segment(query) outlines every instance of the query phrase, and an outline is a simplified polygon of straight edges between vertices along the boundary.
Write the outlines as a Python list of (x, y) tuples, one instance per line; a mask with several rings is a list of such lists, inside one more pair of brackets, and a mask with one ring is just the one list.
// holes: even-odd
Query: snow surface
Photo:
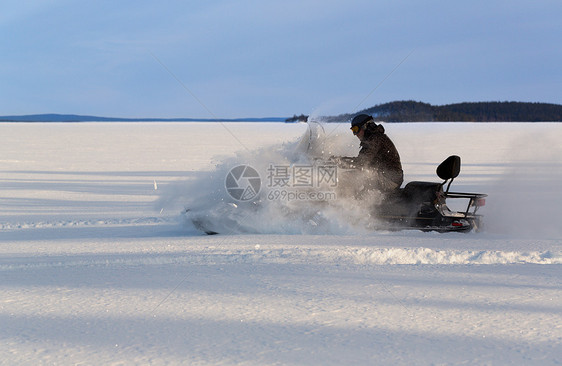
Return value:
[[(462, 172), (453, 184), (454, 190), (488, 193), (484, 233), (440, 234), (415, 231), (373, 232), (359, 229), (349, 207), (338, 207), (339, 212), (321, 212), (325, 224), (310, 230), (310, 221), (277, 216), (275, 205), (247, 224), (258, 228), (258, 234), (205, 236), (183, 221), (181, 211), (198, 197), (224, 196), (224, 176), (233, 163), (249, 164), (261, 169), (270, 163), (284, 164), (307, 129), (303, 124), (257, 123), (130, 123), (18, 124), (2, 123), (0, 129), (0, 365), (29, 364), (149, 364), (246, 365), (499, 364), (549, 365), (562, 363), (562, 229), (561, 220), (562, 124), (548, 123), (488, 124), (433, 123), (384, 125), (401, 153), (406, 179), (437, 181), (435, 166), (451, 153), (462, 156)], [(346, 125), (324, 125), (328, 141), (325, 154), (354, 155), (358, 145)], [(199, 202), (199, 208), (212, 213), (217, 202)]]

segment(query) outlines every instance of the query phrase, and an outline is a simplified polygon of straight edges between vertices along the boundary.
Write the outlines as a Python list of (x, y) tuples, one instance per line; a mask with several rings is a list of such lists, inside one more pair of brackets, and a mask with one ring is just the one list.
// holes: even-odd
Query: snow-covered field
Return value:
[[(73, 364), (133, 364), (246, 365), (499, 364), (549, 365), (562, 363), (562, 188), (562, 124), (386, 124), (386, 129), (401, 153), (406, 179), (438, 181), (434, 169), (447, 155), (456, 154), (464, 159), (461, 174), (453, 184), (454, 190), (489, 193), (483, 212), (487, 228), (480, 233), (369, 232), (341, 224), (333, 214), (327, 222), (339, 224), (309, 232), (305, 223), (283, 219), (281, 230), (273, 213), (253, 222), (259, 234), (205, 236), (180, 219), (182, 206), (224, 184), (224, 167), (233, 162), (260, 166), (286, 154), (306, 131), (306, 125), (266, 123), (146, 123), (16, 124), (2, 123), (0, 131), (0, 365)], [(346, 125), (325, 125), (334, 154), (356, 154), (357, 143)]]

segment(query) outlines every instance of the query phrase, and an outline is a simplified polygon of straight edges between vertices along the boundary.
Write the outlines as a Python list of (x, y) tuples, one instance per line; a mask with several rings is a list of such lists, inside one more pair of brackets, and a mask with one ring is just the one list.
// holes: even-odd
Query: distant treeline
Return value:
[(284, 122), (286, 118), (280, 117), (248, 118), (221, 119), (219, 118), (212, 119), (198, 118), (128, 118), (105, 117), (84, 115), (64, 114), (36, 114), (32, 115), (6, 116), (0, 116), (0, 122)]
[(374, 106), (352, 114), (343, 114), (336, 116), (326, 117), (322, 119), (329, 122), (337, 122), (348, 121), (355, 115), (361, 113), (371, 114), (376, 120), (391, 122), (450, 122), (455, 121), (466, 122), (562, 122), (562, 105), (543, 103), (513, 102), (472, 102), (435, 106), (427, 103), (412, 101), (396, 101)]
[(288, 118), (284, 121), (289, 122), (307, 122), (309, 116), (307, 115), (302, 114), (300, 115), (293, 115), (293, 117)]

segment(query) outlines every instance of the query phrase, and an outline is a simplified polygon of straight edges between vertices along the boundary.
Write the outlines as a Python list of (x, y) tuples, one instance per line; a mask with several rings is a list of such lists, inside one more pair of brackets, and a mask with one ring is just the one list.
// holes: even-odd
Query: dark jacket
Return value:
[(367, 124), (363, 140), (360, 144), (361, 148), (356, 158), (343, 158), (348, 167), (358, 168), (378, 172), (386, 180), (393, 181), (399, 188), (403, 181), (403, 172), (399, 154), (394, 144), (386, 134), (383, 126), (372, 122)]

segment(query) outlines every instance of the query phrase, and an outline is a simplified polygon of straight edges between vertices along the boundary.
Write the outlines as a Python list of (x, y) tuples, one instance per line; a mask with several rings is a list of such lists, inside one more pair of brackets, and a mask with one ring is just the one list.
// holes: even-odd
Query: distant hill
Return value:
[[(335, 116), (321, 117), (324, 122), (340, 122), (349, 121), (355, 114), (364, 113), (372, 115), (375, 119), (390, 122), (533, 122), (562, 122), (562, 105), (557, 104), (518, 102), (469, 102), (436, 106), (426, 103), (414, 101), (396, 101), (378, 105), (353, 113), (346, 113)], [(36, 114), (32, 115), (8, 116), (0, 116), (0, 122), (193, 122), (197, 121), (212, 122), (293, 122), (306, 121), (308, 116), (302, 114), (287, 118), (279, 117), (249, 118), (220, 119), (182, 118), (121, 118), (66, 114)]]
[(396, 101), (374, 106), (357, 112), (325, 117), (324, 120), (331, 122), (349, 121), (355, 114), (364, 113), (372, 115), (375, 119), (390, 122), (449, 122), (454, 121), (465, 122), (562, 122), (562, 105), (543, 103), (511, 102), (483, 102), (463, 103), (435, 106), (427, 103), (412, 101)]
[(223, 119), (169, 118), (123, 118), (105, 117), (81, 115), (67, 114), (35, 114), (33, 115), (7, 116), (0, 116), (0, 122), (193, 122), (197, 121), (210, 122), (284, 122), (287, 118), (279, 117), (251, 118)]

